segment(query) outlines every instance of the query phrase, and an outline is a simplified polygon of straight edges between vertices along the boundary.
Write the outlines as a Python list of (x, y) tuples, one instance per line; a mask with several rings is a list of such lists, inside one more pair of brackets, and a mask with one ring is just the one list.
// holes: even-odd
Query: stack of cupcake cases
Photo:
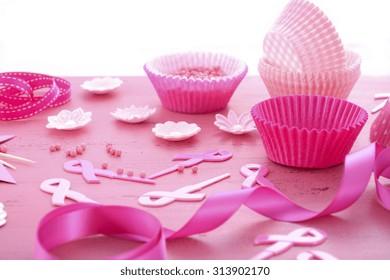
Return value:
[(315, 168), (327, 168), (342, 163), (349, 152), (368, 118), (368, 113), (362, 108), (346, 100), (360, 75), (360, 68), (361, 58), (357, 53), (345, 50), (335, 29), (330, 21), (319, 8), (305, 0), (292, 0), (286, 7), (264, 39), (264, 57), (260, 59), (258, 70), (272, 98), (256, 104), (252, 108), (251, 113), (261, 137), (267, 156), (274, 162), (292, 167)]
[(329, 96), (343, 99), (347, 99), (360, 74), (361, 57), (353, 51), (345, 50), (336, 30), (331, 22), (321, 10), (313, 4), (305, 0), (292, 0), (286, 7), (264, 39), (263, 46), (264, 57), (259, 60), (258, 70), (271, 96), (276, 96), (294, 94), (311, 94)]

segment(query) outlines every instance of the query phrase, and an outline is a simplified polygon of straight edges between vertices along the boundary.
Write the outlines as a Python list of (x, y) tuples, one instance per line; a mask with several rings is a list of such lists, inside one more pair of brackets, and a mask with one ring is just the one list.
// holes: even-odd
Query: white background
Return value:
[[(30, 71), (62, 76), (145, 75), (142, 64), (158, 55), (180, 51), (195, 50), (205, 50), (223, 52), (233, 55), (243, 60), (249, 65), (249, 75), (257, 75), (257, 63), (262, 54), (262, 42), (265, 35), (289, 0), (195, 0), (140, 0), (136, 1), (114, 0), (0, 0), (0, 72), (13, 71)], [(311, 0), (331, 19), (345, 46), (353, 49), (360, 53), (363, 59), (362, 72), (368, 75), (383, 75), (390, 74), (390, 10), (386, 0)]]

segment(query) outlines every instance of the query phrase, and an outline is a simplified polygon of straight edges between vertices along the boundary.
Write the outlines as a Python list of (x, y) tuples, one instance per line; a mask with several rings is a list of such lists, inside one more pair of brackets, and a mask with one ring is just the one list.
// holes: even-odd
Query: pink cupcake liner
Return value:
[(273, 66), (263, 58), (259, 60), (258, 71), (269, 93), (272, 97), (276, 96), (297, 94), (314, 95), (330, 96), (342, 99), (347, 99), (352, 89), (360, 76), (361, 57), (357, 53), (350, 51), (346, 51), (347, 65), (344, 69), (320, 72), (316, 73), (305, 73), (295, 72)]
[(353, 145), (353, 144), (368, 118), (368, 113), (362, 108), (350, 102), (332, 97), (309, 95), (293, 95), (276, 97), (260, 102), (252, 107), (251, 114), (262, 139), (265, 150), (269, 159), (277, 163), (289, 166), (309, 168), (324, 168), (341, 164)]
[(276, 21), (272, 29), (266, 34), (263, 45), (263, 50), (266, 58), (272, 65), (296, 72), (318, 72), (345, 68), (346, 64), (346, 59), (343, 45), (334, 27), (331, 22), (319, 8), (305, 0), (292, 0), (287, 6)]
[(370, 138), (371, 142), (376, 142), (385, 147), (389, 147), (390, 145), (390, 103), (389, 98), (379, 114), (373, 122), (370, 129)]
[[(231, 56), (223, 54), (203, 52), (187, 52), (162, 56), (158, 57), (144, 65), (144, 69), (147, 75), (154, 87), (164, 107), (172, 111), (182, 113), (193, 113), (195, 114), (212, 112), (220, 110), (226, 107), (236, 89), (246, 75), (248, 68), (245, 63)], [(224, 76), (197, 78), (183, 76), (177, 74), (183, 69), (206, 68), (210, 68), (219, 66), (225, 74)]]

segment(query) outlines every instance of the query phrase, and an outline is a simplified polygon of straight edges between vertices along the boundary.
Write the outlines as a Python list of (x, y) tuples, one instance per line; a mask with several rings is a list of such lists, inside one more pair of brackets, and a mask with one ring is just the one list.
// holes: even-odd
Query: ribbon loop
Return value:
[(100, 183), (100, 179), (97, 178), (94, 166), (92, 164), (90, 161), (82, 160), (71, 160), (64, 163), (64, 167), (65, 171), (72, 173), (80, 173), (86, 181), (87, 182), (91, 184), (96, 184)]

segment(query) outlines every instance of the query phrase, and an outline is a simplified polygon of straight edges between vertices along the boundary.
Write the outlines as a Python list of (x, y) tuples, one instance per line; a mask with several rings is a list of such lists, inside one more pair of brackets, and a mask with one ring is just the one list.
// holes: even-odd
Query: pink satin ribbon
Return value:
[[(49, 107), (55, 107), (63, 104), (69, 101), (71, 97), (71, 86), (69, 82), (61, 78), (36, 73), (20, 72), (8, 72), (4, 73), (0, 73), (0, 104), (2, 104), (0, 111), (0, 120), (15, 120), (30, 117)], [(45, 88), (49, 89), (42, 95), (36, 96), (33, 91)]]
[(355, 203), (364, 191), (373, 171), (379, 200), (383, 207), (390, 211), (390, 191), (378, 181), (381, 176), (390, 178), (390, 148), (386, 149), (373, 144), (346, 157), (345, 163), (344, 174), (339, 190), (334, 199), (323, 211), (317, 212), (306, 209), (293, 202), (275, 188), (265, 186), (252, 188), (241, 189), (219, 193), (209, 197), (186, 224), (180, 229), (176, 231), (163, 228), (157, 218), (143, 210), (122, 206), (107, 206), (84, 203), (77, 203), (56, 209), (47, 214), (41, 221), (38, 227), (35, 245), (35, 259), (58, 259), (51, 251), (56, 247), (71, 241), (97, 234), (102, 234), (144, 242), (143, 244), (135, 249), (120, 255), (115, 256), (111, 259), (164, 259), (166, 255), (165, 241), (169, 239), (179, 238), (210, 231), (218, 227), (228, 220), (243, 204), (258, 213), (275, 220), (296, 222), (308, 220), (342, 211)]

